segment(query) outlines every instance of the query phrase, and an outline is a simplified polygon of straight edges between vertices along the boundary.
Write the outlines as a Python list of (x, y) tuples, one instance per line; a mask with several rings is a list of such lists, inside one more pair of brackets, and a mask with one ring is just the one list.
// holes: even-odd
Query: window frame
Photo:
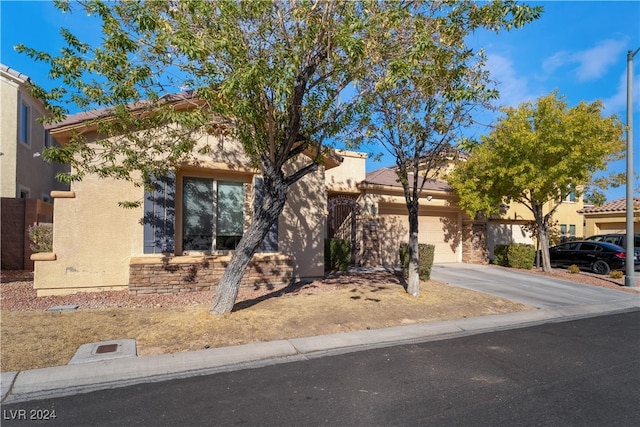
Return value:
[[(241, 178), (211, 175), (204, 175), (197, 173), (186, 173), (180, 177), (179, 184), (180, 190), (178, 204), (180, 211), (177, 217), (178, 223), (176, 229), (180, 232), (179, 246), (179, 253), (221, 253), (233, 251), (244, 234), (245, 228), (246, 211), (245, 200), (247, 196), (244, 186), (247, 182)], [(211, 226), (211, 242), (207, 242), (207, 248), (202, 248), (190, 247), (185, 241), (187, 223), (186, 219), (189, 214), (186, 207), (187, 200), (185, 196), (187, 182), (196, 180), (208, 182), (211, 186), (212, 203), (210, 211), (203, 213), (212, 215), (210, 220)], [(241, 213), (240, 225), (243, 234), (224, 235), (218, 234), (220, 217), (219, 211), (220, 203), (218, 203), (221, 184), (229, 184), (240, 187), (241, 198), (239, 202)], [(222, 242), (222, 238), (233, 241), (232, 246), (223, 246)]]
[[(22, 185), (18, 185), (17, 192), (17, 198), (26, 199), (32, 198), (31, 197), (31, 192), (30, 188)], [(27, 195), (25, 196), (27, 197), (23, 197), (23, 194)]]
[(20, 102), (20, 111), (19, 130), (18, 134), (19, 142), (28, 147), (31, 147), (31, 106), (22, 100)]

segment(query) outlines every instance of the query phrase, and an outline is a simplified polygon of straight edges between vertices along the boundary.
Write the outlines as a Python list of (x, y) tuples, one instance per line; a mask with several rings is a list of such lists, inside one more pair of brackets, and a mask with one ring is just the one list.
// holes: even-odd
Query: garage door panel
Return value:
[[(458, 262), (458, 250), (460, 246), (460, 227), (457, 213), (445, 213), (438, 215), (420, 215), (418, 241), (424, 244), (431, 244), (435, 246), (434, 257), (434, 263), (453, 262)], [(400, 242), (408, 242), (408, 216), (405, 206), (381, 204), (379, 209), (381, 227), (381, 231), (388, 230), (384, 234), (393, 235), (389, 230), (395, 230), (394, 239), (381, 238), (381, 252), (383, 265), (397, 265), (398, 259), (397, 253)]]
[(419, 230), (418, 237), (419, 243), (433, 244), (435, 246), (434, 257), (434, 263), (447, 262), (457, 262), (457, 252), (460, 242), (460, 237), (459, 226), (456, 213), (451, 215), (435, 216), (428, 215), (419, 217)]

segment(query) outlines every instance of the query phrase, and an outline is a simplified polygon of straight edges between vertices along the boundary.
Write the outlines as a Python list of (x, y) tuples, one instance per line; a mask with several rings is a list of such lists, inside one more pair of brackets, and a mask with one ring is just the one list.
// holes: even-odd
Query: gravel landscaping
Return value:
[[(37, 297), (33, 285), (33, 272), (3, 270), (0, 277), (2, 285), (0, 287), (0, 309), (10, 311), (42, 311), (54, 306), (76, 305), (81, 309), (122, 308), (174, 308), (207, 304), (211, 302), (215, 291), (206, 291), (177, 294), (149, 295), (133, 295), (126, 291), (87, 292), (63, 296), (55, 296)], [(334, 290), (347, 285), (381, 280), (390, 273), (340, 273), (321, 280), (304, 283), (296, 283), (287, 287), (277, 288), (244, 288), (239, 291), (238, 302), (255, 299), (268, 294), (312, 294)], [(637, 293), (637, 289), (624, 288), (624, 278), (618, 279), (585, 272), (573, 274), (563, 269), (554, 269), (551, 273), (547, 273), (535, 270), (519, 270), (526, 273), (550, 276), (556, 278), (596, 286)]]

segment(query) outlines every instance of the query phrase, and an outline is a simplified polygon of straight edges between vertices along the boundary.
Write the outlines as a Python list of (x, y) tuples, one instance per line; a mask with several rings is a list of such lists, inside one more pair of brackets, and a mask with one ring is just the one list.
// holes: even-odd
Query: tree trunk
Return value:
[(543, 271), (547, 272), (551, 272), (551, 267), (549, 251), (549, 242), (548, 229), (547, 218), (543, 215), (542, 210), (542, 206), (534, 206), (534, 216), (537, 226), (538, 233), (537, 237), (539, 244), (540, 250), (542, 257), (542, 267)]
[(231, 312), (236, 300), (243, 275), (254, 254), (272, 226), (277, 220), (284, 207), (286, 201), (287, 185), (281, 172), (277, 171), (268, 175), (264, 175), (265, 193), (262, 203), (257, 205), (252, 222), (242, 237), (235, 251), (233, 251), (229, 265), (225, 269), (217, 288), (210, 311), (216, 314), (222, 314)]
[(409, 206), (409, 274), (407, 288), (407, 293), (415, 297), (420, 296), (419, 279), (419, 258), (418, 225), (418, 204), (416, 199)]

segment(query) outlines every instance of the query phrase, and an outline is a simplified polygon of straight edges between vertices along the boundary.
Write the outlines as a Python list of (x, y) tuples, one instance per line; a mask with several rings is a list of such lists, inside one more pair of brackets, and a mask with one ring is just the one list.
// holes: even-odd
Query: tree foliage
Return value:
[[(480, 26), (495, 29), (517, 25), (530, 19), (526, 8), (519, 8), (513, 0), (496, 1), (480, 6), (470, 1), (425, 1), (219, 0), (145, 1), (59, 0), (55, 2), (63, 12), (91, 14), (100, 24), (102, 42), (93, 46), (65, 29), (60, 30), (68, 45), (57, 55), (20, 45), (17, 49), (50, 66), (50, 78), (62, 80), (62, 86), (48, 92), (34, 87), (35, 95), (46, 100), (54, 122), (64, 118), (68, 104), (91, 113), (90, 125), (96, 126), (100, 137), (88, 144), (82, 133), (76, 133), (63, 148), (46, 150), (44, 157), (73, 165), (66, 182), (82, 179), (87, 174), (129, 180), (140, 185), (217, 148), (198, 141), (203, 132), (220, 132), (238, 140), (264, 179), (265, 196), (255, 208), (252, 222), (239, 243), (218, 286), (212, 309), (217, 314), (232, 310), (243, 273), (253, 254), (284, 208), (288, 187), (318, 168), (326, 152), (323, 144), (338, 137), (364, 103), (359, 103), (362, 94), (351, 90), (364, 76), (366, 70), (388, 69), (391, 83), (404, 73), (428, 69), (426, 54), (439, 53), (432, 65), (445, 68), (451, 52), (431, 49), (433, 43), (453, 46), (463, 52), (462, 34)], [(385, 41), (392, 40), (406, 29), (419, 35), (406, 67), (401, 52), (386, 62)], [(316, 152), (307, 163), (291, 171), (284, 167), (310, 147)], [(463, 96), (466, 91), (451, 87), (451, 92)], [(451, 73), (465, 72), (452, 63)], [(429, 86), (427, 77), (419, 85)], [(439, 13), (446, 17), (440, 25)], [(400, 27), (408, 22), (416, 26)]]
[[(367, 45), (376, 30), (369, 24), (374, 16), (394, 8), (399, 4), (370, 1), (284, 1), (278, 0), (220, 1), (112, 1), (89, 0), (80, 2), (58, 1), (58, 5), (64, 12), (85, 12), (99, 17), (103, 39), (99, 46), (88, 45), (63, 28), (67, 46), (57, 56), (23, 46), (17, 49), (50, 65), (52, 78), (61, 78), (65, 85), (48, 93), (36, 87), (36, 95), (48, 101), (54, 120), (61, 120), (65, 115), (64, 101), (93, 112), (100, 139), (89, 145), (81, 133), (76, 134), (64, 148), (46, 151), (46, 157), (71, 164), (73, 172), (66, 181), (78, 180), (88, 173), (143, 183), (186, 162), (196, 162), (196, 154), (205, 154), (217, 147), (198, 143), (199, 135), (206, 131), (223, 132), (241, 143), (245, 152), (263, 176), (266, 195), (255, 209), (252, 223), (245, 232), (218, 287), (212, 310), (218, 313), (229, 312), (233, 307), (242, 275), (253, 254), (283, 209), (288, 187), (317, 168), (326, 152), (322, 144), (338, 133), (349, 119), (356, 101), (341, 98), (346, 87), (361, 74), (368, 60)], [(308, 148), (316, 150), (312, 160), (287, 174), (284, 167)]]
[(539, 16), (542, 8), (532, 8), (509, 2), (496, 1), (479, 4), (471, 1), (434, 2), (411, 5), (390, 16), (382, 25), (388, 37), (376, 38), (375, 49), (378, 61), (372, 64), (357, 86), (363, 97), (363, 106), (356, 122), (352, 140), (353, 145), (365, 140), (381, 147), (395, 158), (398, 181), (402, 184), (409, 217), (409, 253), (410, 265), (407, 291), (414, 296), (419, 296), (418, 263), (418, 221), (419, 201), (425, 184), (443, 164), (452, 147), (464, 128), (472, 124), (472, 111), (477, 108), (490, 108), (490, 100), (497, 98), (497, 91), (492, 87), (483, 52), (476, 52), (466, 45), (465, 38), (475, 30), (483, 28), (497, 31), (504, 28), (519, 27)]
[(504, 115), (489, 135), (482, 137), (480, 143), (472, 147), (469, 161), (461, 162), (449, 177), (449, 181), (460, 199), (460, 206), (472, 216), (479, 212), (490, 214), (499, 214), (501, 204), (517, 202), (529, 209), (533, 214), (536, 224), (537, 237), (542, 249), (544, 270), (550, 270), (548, 255), (548, 236), (549, 220), (568, 192), (575, 191), (580, 198), (582, 186), (591, 182), (594, 174), (607, 168), (607, 162), (624, 148), (621, 124), (615, 116), (602, 117), (603, 104), (598, 101), (591, 103), (582, 102), (570, 108), (561, 96), (554, 92), (538, 99), (536, 103), (526, 102), (515, 108), (511, 107), (503, 109)]

